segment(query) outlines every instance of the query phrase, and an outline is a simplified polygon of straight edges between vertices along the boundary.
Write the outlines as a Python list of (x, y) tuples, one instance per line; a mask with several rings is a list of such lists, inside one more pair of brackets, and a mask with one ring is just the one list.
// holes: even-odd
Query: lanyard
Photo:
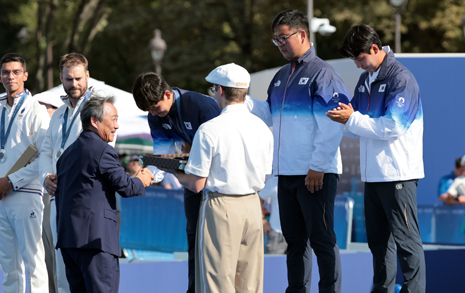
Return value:
[(80, 113), (81, 106), (84, 104), (89, 97), (92, 91), (91, 89), (88, 89), (87, 93), (85, 96), (83, 101), (82, 101), (70, 123), (68, 130), (66, 129), (67, 125), (68, 110), (69, 108), (67, 107), (64, 114), (63, 121), (62, 138), (61, 149), (63, 149), (65, 145), (71, 131), (73, 125), (77, 117)]
[(10, 121), (8, 127), (6, 134), (5, 133), (5, 125), (6, 107), (4, 107), (2, 113), (1, 134), (0, 138), (1, 142), (0, 149), (4, 149), (8, 136), (9, 136), (12, 124), (17, 114), (25, 100), (27, 96), (27, 92), (25, 90), (20, 100), (15, 107)]

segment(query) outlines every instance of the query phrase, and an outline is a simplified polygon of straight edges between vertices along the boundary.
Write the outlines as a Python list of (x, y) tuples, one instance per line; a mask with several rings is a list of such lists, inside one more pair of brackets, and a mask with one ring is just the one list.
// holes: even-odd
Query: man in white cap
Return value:
[(205, 79), (214, 84), (213, 90), (219, 106), (222, 111), (220, 115), (201, 125), (194, 138), (189, 160), (184, 172), (171, 170), (185, 187), (195, 192), (204, 191), (197, 228), (196, 247), (196, 267), (195, 276), (196, 292), (263, 292), (263, 265), (264, 261), (261, 208), (257, 192), (264, 187), (265, 176), (271, 173), (273, 145), (272, 134), (264, 122), (249, 112), (244, 102), (251, 77), (245, 69), (235, 64), (228, 64), (216, 68)]

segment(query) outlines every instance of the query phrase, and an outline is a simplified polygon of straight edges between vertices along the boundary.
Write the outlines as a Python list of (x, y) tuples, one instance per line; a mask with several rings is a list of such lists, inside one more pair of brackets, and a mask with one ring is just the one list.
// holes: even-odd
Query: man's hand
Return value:
[(57, 179), (56, 175), (53, 175), (51, 174), (47, 176), (44, 181), (44, 187), (49, 195), (54, 196), (57, 186)]
[(326, 115), (328, 117), (333, 121), (344, 124), (347, 122), (354, 111), (353, 107), (350, 103), (347, 105), (343, 103), (339, 103), (339, 107), (334, 109), (327, 112)]
[(2, 200), (8, 193), (10, 191), (14, 188), (13, 187), (12, 183), (8, 183), (9, 179), (6, 175), (5, 177), (0, 178), (0, 200)]
[(309, 169), (308, 173), (305, 179), (305, 184), (310, 192), (313, 193), (323, 188), (323, 180), (324, 172), (320, 172)]
[(185, 142), (184, 143), (181, 147), (181, 152), (184, 153), (190, 153), (191, 147), (191, 145), (189, 143)]
[(458, 195), (457, 198), (458, 202), (462, 205), (465, 205), (465, 195)]
[(140, 179), (142, 182), (145, 188), (146, 188), (151, 185), (152, 181), (153, 181), (154, 177), (151, 172), (147, 168), (143, 168), (143, 169), (139, 171), (137, 175), (135, 177)]

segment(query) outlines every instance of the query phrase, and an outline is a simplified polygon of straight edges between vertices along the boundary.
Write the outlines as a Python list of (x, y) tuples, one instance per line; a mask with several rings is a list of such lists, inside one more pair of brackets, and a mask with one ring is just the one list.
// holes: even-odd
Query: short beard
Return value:
[(79, 95), (77, 96), (72, 95), (70, 90), (74, 88), (66, 89), (65, 90), (65, 91), (69, 98), (73, 99), (78, 100), (87, 92), (88, 88), (87, 83), (82, 89), (84, 90), (80, 91)]

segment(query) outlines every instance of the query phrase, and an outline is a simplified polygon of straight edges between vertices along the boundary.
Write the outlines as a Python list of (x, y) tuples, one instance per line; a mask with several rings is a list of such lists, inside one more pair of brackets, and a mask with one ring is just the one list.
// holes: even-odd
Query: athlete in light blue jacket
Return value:
[(411, 72), (396, 60), (393, 53), (388, 46), (382, 47), (379, 37), (373, 28), (362, 24), (351, 28), (344, 38), (343, 44), (339, 50), (342, 55), (353, 59), (357, 67), (367, 70), (360, 77), (351, 104), (342, 103), (326, 115), (333, 120), (344, 124), (344, 134), (353, 137), (360, 137), (360, 151), (361, 177), (365, 184), (365, 218), (368, 244), (373, 255), (374, 275), (372, 292), (394, 292), (397, 267), (396, 257), (397, 253), (404, 278), (402, 292), (425, 292), (425, 263), (417, 216), (416, 190), (419, 179), (424, 177), (423, 162), (423, 114), (419, 86)]
[(341, 292), (341, 268), (339, 251), (334, 230), (334, 202), (339, 175), (343, 172), (339, 146), (343, 133), (339, 125), (326, 117), (324, 113), (337, 106), (339, 102), (349, 103), (350, 95), (341, 78), (330, 65), (316, 56), (314, 48), (309, 41), (309, 29), (307, 16), (296, 10), (287, 10), (278, 14), (271, 25), (274, 35), (273, 41), (285, 58), (291, 62), (279, 71), (272, 80), (268, 89), (268, 101), (271, 110), (273, 123), (274, 145), (273, 174), (278, 177), (278, 195), (279, 209), (283, 234), (288, 245), (287, 262), (289, 286), (285, 292), (310, 292), (312, 257), (312, 248), (317, 256), (320, 276), (319, 292)]

